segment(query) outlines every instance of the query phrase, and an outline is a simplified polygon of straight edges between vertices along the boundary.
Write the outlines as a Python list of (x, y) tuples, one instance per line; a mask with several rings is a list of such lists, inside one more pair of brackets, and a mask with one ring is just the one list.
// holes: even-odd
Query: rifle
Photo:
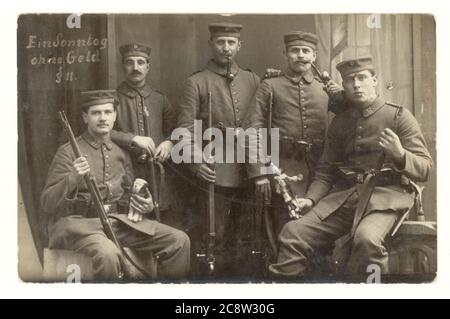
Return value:
[[(209, 276), (213, 276), (215, 269), (215, 240), (216, 236), (215, 227), (215, 187), (214, 183), (208, 183), (208, 227), (208, 241), (206, 249), (206, 253), (197, 254), (197, 257), (205, 257), (208, 267), (208, 272)], [(212, 95), (210, 91), (208, 93), (208, 127), (212, 129)], [(207, 160), (207, 164), (209, 168), (214, 169), (214, 155), (210, 154), (209, 158)], [(212, 137), (211, 135), (209, 141), (212, 142)]]
[[(150, 176), (147, 176), (147, 180), (149, 180), (150, 187), (156, 220), (160, 222), (161, 220), (160, 213), (160, 209), (159, 194), (158, 189), (156, 181), (156, 174), (155, 165), (158, 165), (160, 172), (161, 179), (160, 184), (161, 189), (164, 178), (164, 168), (161, 163), (156, 161), (154, 157), (147, 153), (147, 151), (143, 150), (140, 156), (138, 161), (142, 163), (147, 163)], [(150, 137), (150, 127), (148, 121), (148, 113), (146, 108), (143, 110), (145, 111), (144, 122), (145, 134)]]
[[(209, 267), (209, 270), (211, 274), (214, 272), (215, 265), (215, 258), (214, 254), (215, 246), (215, 239), (216, 235), (215, 228), (215, 186), (213, 183), (209, 183), (208, 188), (209, 193), (208, 198), (208, 207), (209, 227), (209, 231), (207, 251), (207, 256), (206, 256)], [(208, 92), (208, 127), (211, 128), (212, 126), (212, 96), (211, 92)], [(208, 159), (208, 166), (213, 169), (214, 167), (214, 156), (212, 153)], [(212, 136), (210, 136), (210, 143), (212, 140)]]
[[(122, 272), (118, 275), (121, 280), (125, 277), (130, 278), (134, 278), (133, 274), (132, 265), (144, 275), (150, 279), (151, 275), (139, 266), (128, 254), (118, 240), (114, 232), (106, 210), (97, 184), (93, 175), (89, 173), (83, 176), (85, 182), (88, 187), (90, 194), (99, 218), (101, 222), (103, 230), (108, 239), (110, 239), (120, 251), (119, 257), (122, 268)], [(78, 145), (71, 127), (68, 121), (64, 111), (58, 111), (59, 118), (68, 137), (73, 151), (77, 159), (82, 156), (80, 149)]]
[[(273, 228), (270, 216), (269, 205), (270, 207), (270, 202), (266, 202), (265, 199), (263, 205), (264, 219), (264, 223), (266, 232), (270, 247), (272, 251), (273, 256), (277, 256), (278, 251), (277, 249), (277, 245), (275, 241), (275, 236), (273, 232)], [(268, 157), (266, 161), (266, 166), (272, 166), (271, 159), (271, 131), (272, 125), (273, 103), (273, 92), (269, 92), (269, 101), (267, 115), (267, 139), (268, 137), (267, 144), (267, 151)]]
[(154, 208), (155, 216), (157, 221), (161, 221), (160, 212), (160, 207), (159, 196), (160, 194), (157, 189), (155, 166), (156, 165), (158, 165), (160, 172), (161, 176), (161, 180), (160, 187), (162, 187), (161, 183), (163, 182), (164, 174), (164, 168), (160, 162), (157, 162), (153, 157), (148, 159), (148, 163), (150, 174), (150, 185), (152, 197), (153, 205), (154, 203)]

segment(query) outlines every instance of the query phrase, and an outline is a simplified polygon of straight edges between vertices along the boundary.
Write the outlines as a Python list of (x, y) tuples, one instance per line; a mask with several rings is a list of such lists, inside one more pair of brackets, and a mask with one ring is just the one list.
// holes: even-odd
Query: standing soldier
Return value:
[[(314, 179), (305, 196), (297, 201), (304, 211), (313, 208), (300, 219), (286, 224), (279, 235), (280, 247), (277, 262), (269, 266), (269, 270), (276, 275), (289, 276), (301, 276), (305, 273), (309, 260), (320, 249), (349, 232), (352, 239), (350, 263), (352, 273), (365, 273), (369, 264), (378, 264), (384, 274), (388, 271), (388, 253), (385, 247), (385, 238), (394, 225), (400, 214), (412, 206), (414, 201), (414, 195), (409, 186), (409, 181), (422, 182), (427, 180), (433, 165), (432, 159), (426, 148), (425, 141), (417, 121), (409, 111), (401, 107), (383, 100), (376, 92), (377, 79), (371, 57), (362, 57), (341, 62), (336, 66), (343, 80), (346, 109), (335, 117), (330, 125), (327, 136), (327, 146), (317, 167)], [(360, 200), (367, 200), (364, 205), (358, 204)]]
[[(212, 118), (212, 126), (221, 130), (224, 136), (223, 151), (224, 161), (226, 156), (226, 149), (234, 149), (236, 154), (237, 146), (236, 135), (230, 137), (225, 131), (234, 131), (241, 126), (247, 114), (247, 107), (260, 81), (258, 76), (251, 71), (240, 68), (235, 59), (242, 46), (240, 34), (243, 25), (228, 23), (214, 23), (209, 25), (210, 37), (209, 44), (212, 54), (212, 58), (204, 69), (195, 73), (187, 79), (179, 109), (178, 127), (187, 128), (193, 134), (195, 120), (202, 120), (203, 129), (207, 129), (208, 117), (208, 93), (211, 92)], [(214, 169), (203, 163), (188, 165), (193, 174), (205, 185), (210, 182), (215, 184), (216, 203), (215, 207), (217, 250), (222, 252), (222, 256), (228, 255), (227, 262), (231, 260), (230, 256), (231, 252), (225, 242), (236, 230), (229, 227), (225, 231), (225, 225), (238, 218), (244, 211), (242, 205), (232, 204), (241, 201), (246, 201), (246, 178), (245, 169), (241, 164), (231, 163), (216, 163)], [(217, 266), (224, 269), (228, 266), (218, 259)]]
[[(318, 37), (314, 34), (301, 31), (293, 31), (284, 35), (285, 50), (284, 54), (287, 62), (287, 68), (281, 76), (263, 80), (256, 93), (251, 103), (245, 127), (252, 127), (257, 129), (267, 127), (269, 104), (272, 103), (272, 121), (269, 125), (273, 128), (279, 128), (280, 142), (279, 165), (282, 171), (289, 176), (297, 176), (297, 179), (288, 182), (293, 192), (295, 197), (303, 197), (312, 177), (312, 173), (322, 152), (328, 121), (328, 96), (325, 90), (325, 86), (314, 76), (311, 65), (316, 61)], [(249, 164), (249, 177), (254, 179), (257, 192), (262, 193), (267, 201), (271, 196), (271, 187), (268, 177), (261, 169), (263, 165), (259, 164)], [(274, 227), (277, 233), (289, 218), (283, 199), (280, 195), (273, 195), (272, 204), (274, 208)]]
[[(150, 55), (151, 49), (145, 45), (132, 43), (120, 47), (120, 52), (122, 56), (122, 66), (126, 79), (117, 87), (117, 94), (119, 102), (117, 109), (117, 120), (114, 129), (110, 134), (114, 142), (129, 150), (132, 155), (132, 161), (137, 177), (147, 179), (148, 171), (147, 158), (144, 153), (162, 162), (168, 161), (173, 144), (170, 139), (170, 135), (175, 124), (175, 113), (166, 96), (151, 87), (147, 82), (146, 78), (150, 68)], [(161, 193), (160, 204), (163, 211), (169, 209), (170, 191), (171, 183), (166, 183), (167, 189)], [(169, 215), (163, 212), (164, 219)]]

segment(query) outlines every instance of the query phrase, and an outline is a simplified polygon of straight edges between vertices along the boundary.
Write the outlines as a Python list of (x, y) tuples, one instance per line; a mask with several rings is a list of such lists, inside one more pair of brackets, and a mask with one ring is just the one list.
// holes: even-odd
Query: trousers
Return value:
[[(190, 267), (190, 239), (185, 233), (181, 231), (161, 223), (157, 223), (155, 227), (154, 235), (150, 235), (131, 228), (124, 224), (116, 220), (112, 221), (113, 229), (119, 241), (124, 247), (128, 247), (137, 252), (152, 255), (157, 261), (157, 268), (158, 278), (169, 280), (178, 280), (187, 278)], [(100, 232), (92, 232), (94, 233), (76, 237), (66, 241), (63, 248), (85, 254), (92, 258), (95, 279), (102, 281), (113, 281), (118, 279), (121, 267), (119, 259), (120, 252), (113, 242)], [(91, 218), (89, 223), (98, 223), (101, 230), (101, 224), (99, 218)]]
[[(322, 221), (313, 211), (309, 212), (299, 219), (291, 221), (285, 224), (278, 237), (279, 243), (279, 251), (276, 263), (269, 265), (269, 270), (273, 275), (291, 277), (304, 275), (308, 268), (308, 263), (315, 254), (328, 246), (341, 237), (350, 232), (352, 225), (358, 198), (355, 193), (336, 211)], [(356, 230), (351, 247), (351, 252), (348, 267), (351, 274), (365, 273), (368, 264), (376, 264), (380, 266), (382, 273), (388, 273), (388, 254), (385, 244), (385, 238), (398, 219), (399, 213), (393, 210), (373, 211), (365, 215), (362, 219)]]

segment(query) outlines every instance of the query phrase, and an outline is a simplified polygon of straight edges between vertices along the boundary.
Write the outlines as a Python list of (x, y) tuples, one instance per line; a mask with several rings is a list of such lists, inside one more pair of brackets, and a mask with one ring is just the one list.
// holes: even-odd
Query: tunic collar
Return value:
[(105, 145), (108, 150), (111, 150), (113, 146), (112, 143), (111, 139), (109, 135), (102, 140), (100, 140), (95, 138), (86, 130), (82, 135), (82, 137), (89, 145), (95, 149), (99, 149), (102, 145)]
[(294, 72), (289, 68), (288, 67), (284, 73), (284, 76), (288, 79), (295, 84), (297, 84), (302, 80), (307, 83), (309, 84), (313, 82), (314, 78), (314, 76), (311, 69), (309, 70), (302, 76)]
[(125, 81), (124, 81), (118, 86), (117, 91), (132, 98), (136, 97), (138, 95), (143, 96), (141, 97), (147, 98), (152, 92), (153, 91), (149, 84), (145, 83), (145, 85), (141, 88), (137, 89), (132, 87)]
[[(216, 63), (211, 59), (212, 60), (209, 60), (207, 65), (207, 69), (213, 72), (222, 76), (225, 76), (227, 72), (227, 68), (219, 65)], [(235, 61), (233, 61), (231, 67), (231, 73), (236, 76), (239, 71), (239, 67)]]
[(361, 111), (362, 116), (366, 118), (377, 112), (378, 110), (382, 108), (385, 103), (385, 102), (379, 95), (372, 104)]

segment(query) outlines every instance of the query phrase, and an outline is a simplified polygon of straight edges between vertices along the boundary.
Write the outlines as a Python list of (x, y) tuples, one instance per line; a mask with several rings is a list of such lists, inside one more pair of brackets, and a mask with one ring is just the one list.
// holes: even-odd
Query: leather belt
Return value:
[(280, 156), (287, 158), (295, 158), (299, 160), (303, 158), (309, 153), (317, 148), (321, 148), (323, 144), (323, 140), (319, 139), (315, 139), (311, 141), (309, 140), (304, 140), (300, 139), (298, 140), (291, 137), (282, 136), (280, 139)]
[[(402, 185), (402, 175), (392, 169), (388, 168), (385, 168), (380, 171), (376, 173), (375, 181), (375, 185), (381, 187), (393, 185)], [(360, 169), (356, 169), (347, 167), (338, 167), (341, 176), (345, 181), (348, 186), (353, 186), (357, 184), (361, 184), (364, 182), (365, 178), (371, 171), (364, 171)]]

